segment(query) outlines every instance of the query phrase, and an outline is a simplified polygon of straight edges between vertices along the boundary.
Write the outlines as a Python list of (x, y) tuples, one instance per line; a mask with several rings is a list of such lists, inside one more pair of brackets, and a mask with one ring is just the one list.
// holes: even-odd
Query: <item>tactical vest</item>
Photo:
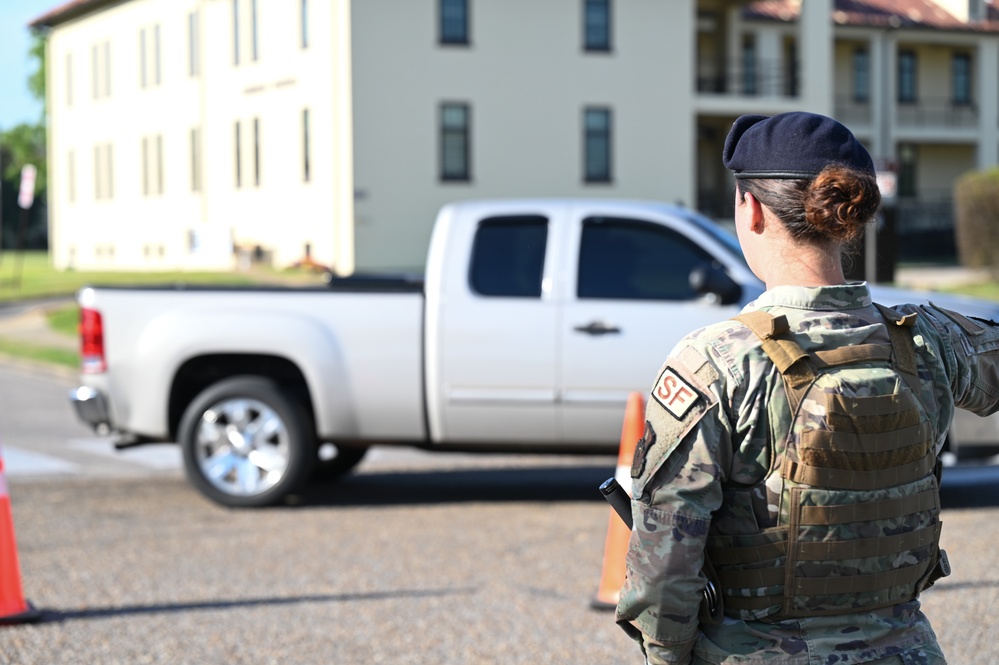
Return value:
[[(945, 554), (940, 551), (939, 469), (936, 452), (937, 433), (919, 397), (915, 347), (910, 330), (915, 318), (878, 306), (888, 326), (890, 344), (864, 344), (806, 353), (790, 334), (787, 318), (758, 311), (735, 317), (762, 339), (762, 347), (781, 374), (784, 390), (775, 389), (770, 395), (793, 415), (785, 438), (773, 437), (770, 469), (763, 488), (725, 488), (728, 515), (745, 511), (748, 527), (709, 534), (707, 554), (716, 571), (726, 615), (744, 619), (779, 619), (862, 612), (911, 600), (940, 576), (947, 574)], [(762, 527), (747, 506), (765, 496), (771, 523)]]

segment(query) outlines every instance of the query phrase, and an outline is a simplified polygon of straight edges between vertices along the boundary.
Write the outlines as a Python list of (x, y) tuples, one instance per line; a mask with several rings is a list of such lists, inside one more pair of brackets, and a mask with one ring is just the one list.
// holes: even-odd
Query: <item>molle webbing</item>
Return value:
[(814, 429), (803, 432), (796, 448), (796, 458), (785, 457), (782, 472), (784, 478), (810, 486), (851, 490), (869, 490), (909, 483), (926, 476), (935, 466), (932, 432), (927, 423), (922, 423), (917, 405), (910, 393), (903, 392), (893, 394), (849, 397), (836, 393), (825, 393), (825, 415), (827, 429)]
[(932, 480), (935, 463), (935, 435), (919, 400), (915, 346), (910, 329), (915, 319), (878, 306), (888, 327), (890, 344), (864, 344), (806, 353), (790, 334), (787, 318), (758, 311), (735, 317), (759, 336), (763, 348), (782, 376), (792, 416), (786, 442), (776, 446), (773, 468), (783, 479), (778, 525), (752, 534), (714, 534), (709, 540), (708, 554), (717, 569), (727, 612), (740, 617), (778, 619), (806, 616), (834, 615), (875, 609), (911, 599), (924, 587), (937, 560), (940, 528), (938, 487)]
[(918, 394), (920, 390), (914, 343), (911, 328), (915, 325), (916, 313), (902, 315), (887, 307), (874, 303), (884, 319), (893, 350), (893, 365), (914, 392)]
[(790, 387), (796, 388), (808, 385), (815, 377), (815, 372), (808, 360), (808, 354), (793, 340), (780, 336), (789, 332), (789, 325), (785, 316), (774, 316), (761, 309), (733, 317), (747, 326), (758, 336), (762, 343), (762, 348), (780, 372)]

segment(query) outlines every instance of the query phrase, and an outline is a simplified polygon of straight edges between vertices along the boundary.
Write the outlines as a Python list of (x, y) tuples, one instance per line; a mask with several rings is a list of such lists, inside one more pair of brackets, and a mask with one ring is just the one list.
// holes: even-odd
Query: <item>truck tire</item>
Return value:
[(237, 376), (217, 382), (200, 393), (186, 409), (180, 423), (178, 435), (188, 479), (202, 494), (219, 504), (231, 507), (256, 507), (276, 504), (299, 488), (309, 477), (317, 458), (314, 429), (301, 404), (287, 396), (272, 380), (254, 376)]
[(368, 448), (363, 446), (348, 446), (328, 442), (320, 445), (321, 450), (332, 447), (333, 457), (324, 457), (321, 453), (312, 474), (312, 479), (318, 482), (325, 482), (334, 480), (348, 473), (359, 464), (367, 453)]

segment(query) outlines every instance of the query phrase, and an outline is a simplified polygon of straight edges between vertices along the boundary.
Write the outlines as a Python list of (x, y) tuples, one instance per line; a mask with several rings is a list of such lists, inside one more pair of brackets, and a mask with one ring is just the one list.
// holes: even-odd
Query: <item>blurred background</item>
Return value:
[[(886, 202), (879, 236), (880, 281), (892, 281), (897, 263), (956, 264), (989, 260), (959, 247), (958, 183), (967, 174), (989, 172), (999, 160), (999, 10), (987, 0), (811, 0), (679, 0), (631, 4), (604, 0), (475, 2), (471, 0), (237, 0), (9, 1), (3, 6), (2, 205), (2, 249), (42, 249), (55, 270), (168, 271), (233, 271), (257, 264), (280, 268), (317, 265), (343, 275), (359, 270), (421, 270), (434, 214), (447, 201), (469, 198), (552, 196), (625, 197), (683, 203), (725, 224), (731, 216), (731, 179), (720, 163), (721, 144), (733, 119), (741, 114), (809, 110), (834, 116), (849, 126), (875, 156)], [(16, 203), (24, 163), (36, 165), (35, 200), (24, 218)]]

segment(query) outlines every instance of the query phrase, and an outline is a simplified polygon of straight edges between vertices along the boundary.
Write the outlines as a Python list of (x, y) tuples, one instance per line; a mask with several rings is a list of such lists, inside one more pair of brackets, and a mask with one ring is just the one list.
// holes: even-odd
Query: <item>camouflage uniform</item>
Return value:
[[(726, 487), (752, 488), (767, 506), (766, 481), (772, 474), (773, 443), (787, 436), (792, 417), (786, 403), (774, 405), (774, 396), (782, 394), (782, 378), (749, 327), (728, 320), (694, 332), (674, 347), (648, 400), (646, 433), (636, 450), (633, 471), (633, 530), (627, 559), (627, 576), (618, 607), (618, 622), (643, 643), (649, 663), (944, 663), (934, 634), (916, 599), (881, 609), (848, 614), (768, 621), (727, 617), (719, 624), (699, 623), (698, 614), (705, 578), (701, 572), (707, 539), (718, 532), (720, 522), (741, 512), (726, 503)], [(929, 306), (904, 305), (893, 309), (901, 313), (917, 313), (914, 334), (919, 378), (920, 398), (932, 418), (938, 454), (956, 406), (984, 416), (999, 409), (999, 328)], [(762, 310), (786, 316), (795, 339), (806, 352), (863, 344), (889, 343), (889, 335), (864, 283), (813, 288), (784, 286), (769, 290), (743, 311)], [(767, 516), (755, 516), (764, 527)]]

